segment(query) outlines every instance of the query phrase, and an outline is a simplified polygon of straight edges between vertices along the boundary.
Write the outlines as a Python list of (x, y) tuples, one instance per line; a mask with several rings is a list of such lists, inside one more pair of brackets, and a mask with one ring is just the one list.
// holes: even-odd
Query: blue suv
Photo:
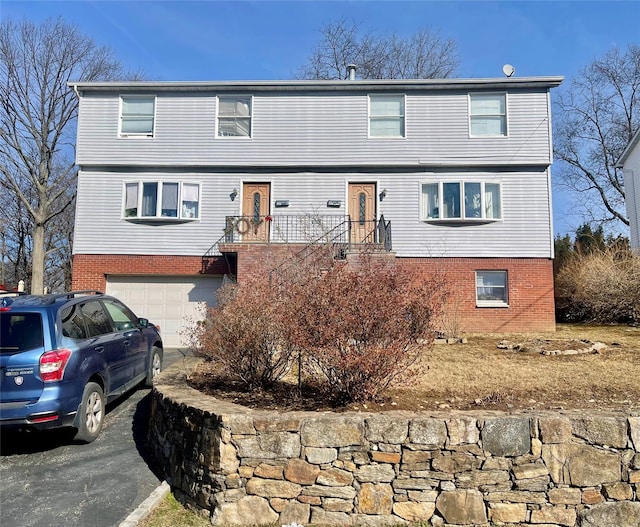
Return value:
[(98, 437), (104, 422), (106, 404), (144, 381), (150, 387), (155, 375), (161, 371), (163, 354), (162, 340), (156, 327), (143, 318), (139, 318), (119, 300), (96, 291), (76, 291), (61, 294), (10, 296), (0, 294), (0, 427), (45, 429), (49, 428), (71, 426), (77, 429), (76, 440), (89, 443)]

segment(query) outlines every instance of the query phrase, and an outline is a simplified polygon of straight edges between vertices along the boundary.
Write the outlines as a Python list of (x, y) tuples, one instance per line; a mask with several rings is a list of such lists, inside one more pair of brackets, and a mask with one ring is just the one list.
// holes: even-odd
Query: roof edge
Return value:
[(624, 164), (634, 148), (640, 141), (640, 129), (638, 129), (627, 146), (624, 150), (616, 164), (614, 168), (623, 168), (623, 164)]
[(71, 81), (67, 85), (78, 91), (134, 91), (143, 90), (166, 91), (178, 90), (183, 91), (315, 91), (347, 91), (368, 89), (373, 90), (440, 90), (482, 88), (496, 89), (521, 88), (553, 88), (559, 86), (565, 78), (561, 76), (547, 76), (545, 77), (433, 79), (359, 80), (304, 80), (270, 81), (149, 81), (93, 82)]

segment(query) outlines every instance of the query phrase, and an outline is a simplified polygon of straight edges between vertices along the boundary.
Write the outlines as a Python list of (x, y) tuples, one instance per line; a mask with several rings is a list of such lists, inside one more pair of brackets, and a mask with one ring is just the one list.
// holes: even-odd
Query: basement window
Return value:
[(508, 288), (507, 271), (501, 270), (476, 270), (476, 303), (477, 307), (508, 307)]

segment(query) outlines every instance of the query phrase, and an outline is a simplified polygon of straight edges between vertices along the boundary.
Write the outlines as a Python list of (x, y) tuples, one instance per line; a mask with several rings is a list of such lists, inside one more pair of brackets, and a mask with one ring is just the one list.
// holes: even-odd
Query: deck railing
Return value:
[(261, 242), (291, 244), (303, 244), (310, 246), (321, 244), (330, 244), (341, 247), (342, 252), (353, 250), (360, 245), (378, 245), (386, 251), (391, 251), (391, 224), (382, 217), (377, 220), (370, 220), (356, 223), (347, 215), (272, 215), (267, 216), (226, 216), (224, 234), (207, 250), (203, 257), (221, 256), (219, 245), (224, 243)]

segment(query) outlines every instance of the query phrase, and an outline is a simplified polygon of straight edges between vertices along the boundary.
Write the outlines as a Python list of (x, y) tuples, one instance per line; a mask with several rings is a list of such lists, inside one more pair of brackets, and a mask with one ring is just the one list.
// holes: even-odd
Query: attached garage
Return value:
[(181, 333), (187, 326), (190, 320), (195, 320), (201, 318), (201, 309), (205, 306), (214, 306), (216, 301), (216, 293), (222, 284), (222, 277), (166, 276), (123, 276), (109, 275), (107, 279), (106, 292), (120, 299), (132, 309), (137, 316), (147, 318), (153, 323), (160, 326), (161, 333), (165, 347), (179, 347), (184, 346)]

